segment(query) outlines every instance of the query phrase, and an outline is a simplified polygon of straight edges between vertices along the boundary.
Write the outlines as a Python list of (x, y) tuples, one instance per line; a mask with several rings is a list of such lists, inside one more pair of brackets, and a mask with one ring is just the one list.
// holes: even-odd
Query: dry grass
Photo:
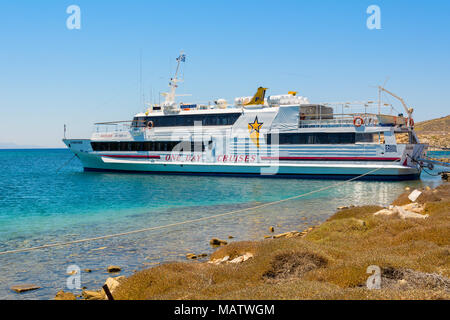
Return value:
[[(375, 206), (359, 207), (342, 210), (303, 237), (232, 243), (217, 250), (210, 258), (215, 259), (228, 255), (233, 258), (251, 251), (255, 258), (236, 265), (232, 264), (216, 265), (198, 262), (170, 263), (136, 273), (123, 282), (114, 294), (117, 299), (450, 299), (450, 184), (425, 192), (419, 200), (427, 205), (425, 211), (431, 216), (425, 220), (403, 220), (398, 217), (372, 216), (380, 208)], [(368, 290), (365, 285), (369, 275), (365, 272), (370, 264), (382, 267), (382, 290)], [(403, 196), (396, 201), (408, 203), (407, 197)]]
[(325, 266), (329, 263), (327, 259), (315, 253), (304, 251), (294, 251), (282, 253), (274, 257), (270, 269), (263, 274), (263, 277), (275, 280), (280, 280), (294, 278), (299, 278), (308, 272)]

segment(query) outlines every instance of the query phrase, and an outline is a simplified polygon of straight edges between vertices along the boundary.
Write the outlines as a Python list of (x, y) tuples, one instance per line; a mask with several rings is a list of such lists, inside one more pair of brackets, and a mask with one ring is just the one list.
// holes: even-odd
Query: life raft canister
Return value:
[(147, 123), (147, 127), (148, 129), (152, 129), (154, 126), (154, 125), (153, 121), (148, 121)]
[(359, 117), (355, 117), (353, 122), (355, 127), (362, 127), (360, 126), (364, 125), (364, 120), (363, 118), (358, 116)]

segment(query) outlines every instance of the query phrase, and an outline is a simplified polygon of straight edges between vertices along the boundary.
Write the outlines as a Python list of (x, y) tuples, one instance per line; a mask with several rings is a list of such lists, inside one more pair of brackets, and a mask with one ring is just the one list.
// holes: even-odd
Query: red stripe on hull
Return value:
[(160, 159), (160, 156), (158, 155), (100, 155), (104, 157), (117, 158), (135, 158), (152, 159)]
[(398, 161), (402, 159), (398, 158), (394, 158), (374, 157), (261, 157), (262, 160), (303, 160), (324, 161)]

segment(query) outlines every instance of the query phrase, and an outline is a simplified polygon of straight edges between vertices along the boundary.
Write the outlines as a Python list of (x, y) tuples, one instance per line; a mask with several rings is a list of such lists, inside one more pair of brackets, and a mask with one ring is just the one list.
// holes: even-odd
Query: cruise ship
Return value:
[(177, 69), (169, 84), (169, 92), (164, 93), (165, 101), (160, 104), (150, 104), (144, 112), (135, 115), (132, 120), (97, 123), (90, 139), (62, 139), (68, 148), (81, 160), (85, 171), (111, 172), (245, 176), (346, 179), (361, 176), (366, 179), (398, 180), (417, 179), (421, 172), (420, 160), (426, 152), (427, 145), (421, 144), (414, 131), (413, 110), (399, 97), (381, 86), (378, 91), (388, 93), (400, 101), (404, 110), (400, 113), (392, 106), (379, 101), (328, 103), (313, 103), (293, 90), (285, 94), (266, 97), (267, 88), (259, 87), (254, 96), (236, 98), (232, 104), (223, 99), (219, 99), (209, 104), (177, 103), (176, 89), (181, 81), (177, 76), (186, 57), (182, 53), (177, 59)]

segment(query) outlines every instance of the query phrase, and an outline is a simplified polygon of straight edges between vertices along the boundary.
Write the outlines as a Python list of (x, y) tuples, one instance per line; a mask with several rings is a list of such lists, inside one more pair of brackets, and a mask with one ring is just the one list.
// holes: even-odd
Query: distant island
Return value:
[(47, 147), (32, 145), (20, 145), (13, 143), (1, 143), (0, 141), (0, 149), (46, 149), (51, 147)]
[(450, 115), (444, 117), (436, 119), (420, 122), (415, 125), (415, 130), (418, 135), (421, 142), (429, 144), (430, 146), (429, 150), (450, 149)]

